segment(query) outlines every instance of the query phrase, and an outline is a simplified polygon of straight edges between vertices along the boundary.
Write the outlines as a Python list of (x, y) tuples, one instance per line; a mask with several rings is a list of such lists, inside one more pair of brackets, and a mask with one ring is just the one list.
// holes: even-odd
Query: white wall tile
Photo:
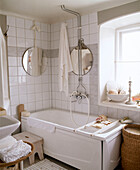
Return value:
[(88, 16), (89, 15), (84, 15), (82, 16), (81, 17), (81, 25), (84, 26), (82, 25), (87, 25), (88, 23), (88, 19), (89, 21)]
[(22, 28), (17, 28), (17, 37), (21, 37), (24, 38), (25, 36), (25, 30)]
[(19, 103), (23, 104), (27, 104), (28, 103), (27, 99), (27, 95), (21, 95), (20, 93), (19, 99)]
[(84, 35), (82, 38), (84, 39), (84, 43), (88, 45), (89, 43), (90, 45), (90, 38), (89, 40), (90, 36), (91, 35)]
[(71, 19), (66, 21), (67, 25), (68, 28), (72, 28), (73, 26), (73, 20)]
[(27, 85), (27, 92), (28, 94), (33, 93), (35, 93), (35, 86), (33, 85)]
[(43, 99), (43, 93), (36, 93), (36, 102), (42, 101)]
[(31, 102), (35, 102), (35, 94), (27, 94), (29, 104)]
[(53, 36), (53, 40), (59, 40), (60, 36), (60, 32), (54, 32)]
[(82, 35), (88, 35), (89, 33), (89, 25), (86, 25), (82, 26)]
[(35, 80), (35, 78), (31, 76), (28, 75), (27, 78), (27, 84), (34, 84)]
[(16, 67), (17, 65), (17, 57), (8, 57), (8, 63), (9, 67), (14, 66)]
[(89, 15), (89, 23), (97, 23), (97, 13), (92, 13), (90, 14)]
[(47, 30), (49, 34), (51, 31), (51, 25), (49, 24), (47, 24)]
[(33, 21), (31, 20), (27, 20), (26, 18), (25, 23), (25, 28), (27, 29), (31, 29), (33, 25)]
[(36, 110), (42, 110), (43, 108), (43, 102), (41, 100), (40, 102), (36, 102)]
[(14, 37), (8, 37), (8, 46), (16, 47), (16, 38)]
[(73, 19), (73, 27), (77, 27), (77, 17)]
[(24, 67), (18, 67), (18, 74), (19, 76), (26, 75), (26, 73), (23, 68)]
[(18, 118), (17, 113), (17, 105), (12, 105), (10, 111), (11, 109), (11, 115), (16, 117), (17, 118)]
[(128, 113), (129, 118), (133, 120), (134, 122), (139, 123), (140, 123), (140, 112), (134, 111), (129, 111), (129, 115)]
[(11, 105), (18, 105), (19, 104), (19, 100), (18, 96), (11, 96), (10, 101), (11, 101)]
[(96, 34), (90, 34), (90, 44), (97, 44), (98, 42), (98, 35)]
[(47, 24), (41, 23), (41, 28), (40, 26), (41, 30), (41, 31), (46, 32), (47, 32)]
[(13, 86), (11, 87), (10, 88), (10, 95), (13, 96), (17, 96), (18, 94), (18, 86)]
[(17, 67), (9, 67), (9, 76), (17, 76)]
[(47, 41), (47, 32), (41, 32), (41, 40), (46, 41)]
[[(32, 39), (27, 39), (27, 37), (25, 41), (26, 47), (27, 48), (35, 46), (34, 45), (34, 40)], [(38, 45), (38, 44), (37, 43), (37, 45)]]
[(41, 33), (40, 32), (36, 32), (36, 39), (39, 40), (41, 39)]
[(16, 27), (23, 28), (24, 28), (24, 19), (20, 18), (16, 18)]
[(75, 29), (72, 28), (68, 29), (68, 36), (69, 38), (73, 38), (74, 36), (74, 30)]
[(24, 84), (24, 86), (19, 86), (19, 94), (22, 95), (26, 94), (27, 92), (27, 88)]
[(12, 26), (16, 27), (15, 26), (15, 17), (11, 16), (7, 16), (7, 25)]
[(60, 31), (60, 23), (57, 23), (53, 24), (53, 31), (56, 32)]
[(96, 24), (90, 24), (90, 34), (98, 33), (98, 25)]
[(42, 85), (40, 84), (35, 84), (35, 92), (37, 93), (41, 93), (42, 91)]
[(25, 38), (17, 38), (17, 47), (25, 47)]
[(12, 26), (9, 26), (9, 29), (7, 33), (8, 37), (11, 36), (16, 36), (16, 28)]
[(10, 86), (13, 86), (18, 85), (18, 81), (17, 77), (12, 77), (14, 76), (10, 77), (12, 76), (9, 77), (9, 82)]
[(26, 85), (27, 80), (26, 75), (21, 75), (23, 76), (18, 76), (18, 84), (21, 85)]
[(34, 31), (32, 30), (25, 29), (25, 32), (26, 38), (30, 39), (28, 38), (33, 39), (34, 39)]
[(27, 103), (28, 107), (28, 111), (33, 112), (31, 111), (35, 111), (35, 103), (34, 102), (30, 103), (29, 102)]

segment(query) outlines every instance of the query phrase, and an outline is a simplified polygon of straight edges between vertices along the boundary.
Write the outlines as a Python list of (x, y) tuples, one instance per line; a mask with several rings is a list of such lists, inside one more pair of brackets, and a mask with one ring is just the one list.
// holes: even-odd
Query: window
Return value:
[(136, 94), (140, 93), (140, 25), (135, 26), (125, 29), (118, 29), (116, 32), (116, 48), (115, 67), (115, 81), (121, 84), (125, 87), (128, 87), (128, 82), (130, 78), (132, 81), (132, 95), (136, 95)]

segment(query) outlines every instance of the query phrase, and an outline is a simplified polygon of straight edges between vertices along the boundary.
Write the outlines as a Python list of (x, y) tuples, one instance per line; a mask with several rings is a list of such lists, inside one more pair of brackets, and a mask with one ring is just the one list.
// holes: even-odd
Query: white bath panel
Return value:
[(23, 169), (25, 170), (68, 170), (52, 162), (47, 159), (45, 159), (43, 160), (38, 162), (26, 168)]

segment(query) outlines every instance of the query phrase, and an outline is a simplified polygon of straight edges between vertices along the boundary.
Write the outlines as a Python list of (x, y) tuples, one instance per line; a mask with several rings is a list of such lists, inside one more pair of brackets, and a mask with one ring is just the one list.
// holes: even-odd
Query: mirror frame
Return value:
[(35, 47), (30, 47), (28, 48), (24, 51), (24, 52), (22, 56), (22, 66), (25, 72), (30, 76), (37, 77), (42, 75), (46, 70), (45, 68), (45, 71), (43, 72), (39, 75), (32, 75), (30, 74), (25, 70), (23, 62), (24, 56), (26, 52), (27, 51), (32, 48), (33, 48)]
[[(94, 58), (92, 51), (91, 52), (90, 48), (88, 48), (83, 42), (81, 45), (83, 50), (85, 48), (89, 50), (91, 54), (93, 60), (91, 61), (93, 61), (91, 65), (91, 67), (87, 73), (81, 75), (83, 76), (89, 73), (91, 70), (93, 66)], [(73, 47), (70, 53), (70, 58), (71, 56), (71, 54), (73, 50), (77, 47), (78, 47), (78, 45), (75, 47)], [(75, 75), (79, 76), (79, 74), (77, 74), (73, 71), (72, 71)]]

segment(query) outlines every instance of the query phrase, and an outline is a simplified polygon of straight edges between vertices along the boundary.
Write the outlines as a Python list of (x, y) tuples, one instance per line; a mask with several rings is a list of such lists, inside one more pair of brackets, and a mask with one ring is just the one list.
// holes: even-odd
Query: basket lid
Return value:
[(130, 125), (126, 125), (123, 129), (123, 134), (128, 136), (131, 137), (138, 139), (140, 139), (140, 125), (136, 124), (128, 124)]

